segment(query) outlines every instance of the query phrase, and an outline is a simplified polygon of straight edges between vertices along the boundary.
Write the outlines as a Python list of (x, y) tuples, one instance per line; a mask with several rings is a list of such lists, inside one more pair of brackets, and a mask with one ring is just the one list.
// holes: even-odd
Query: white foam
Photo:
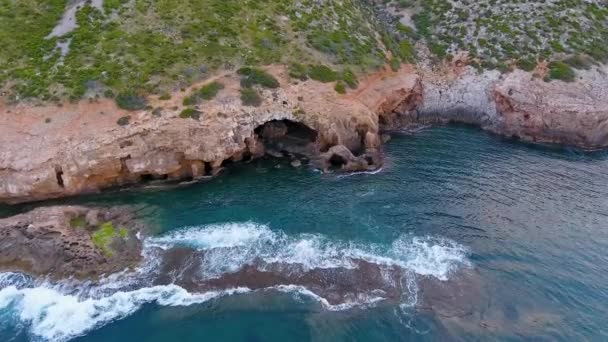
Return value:
[[(153, 272), (158, 272), (159, 250), (153, 247), (167, 249), (178, 246), (186, 246), (206, 251), (202, 272), (211, 276), (237, 270), (247, 264), (260, 260), (268, 264), (277, 263), (311, 269), (316, 268), (357, 267), (355, 260), (363, 260), (381, 265), (396, 265), (405, 268), (408, 293), (402, 300), (405, 306), (416, 305), (418, 293), (415, 274), (433, 276), (444, 281), (452, 271), (463, 265), (469, 265), (466, 248), (451, 240), (426, 237), (401, 236), (389, 244), (374, 244), (332, 240), (320, 234), (299, 234), (290, 236), (280, 231), (273, 231), (268, 226), (247, 222), (185, 228), (159, 237), (146, 238), (143, 254), (146, 261), (139, 272), (122, 272), (103, 279), (96, 285), (70, 280), (55, 285), (14, 273), (0, 273), (0, 311), (9, 312), (26, 327), (34, 338), (49, 341), (65, 341), (132, 314), (146, 303), (156, 303), (163, 306), (183, 306), (201, 303), (220, 296), (251, 291), (243, 288), (198, 294), (189, 292), (176, 285), (140, 287)], [(269, 289), (292, 293), (314, 299), (328, 310), (344, 310), (356, 307), (373, 306), (384, 298), (370, 294), (360, 294), (338, 305), (334, 305), (305, 287), (292, 285), (279, 285)], [(387, 281), (404, 281), (391, 278), (387, 272)]]
[(342, 311), (358, 307), (360, 308), (371, 307), (386, 299), (378, 296), (371, 296), (363, 294), (359, 295), (356, 299), (352, 299), (340, 304), (331, 305), (327, 299), (316, 294), (305, 287), (297, 285), (279, 285), (270, 288), (281, 292), (292, 293), (300, 296), (304, 296), (314, 300), (321, 304), (326, 309), (332, 311)]
[(105, 297), (97, 298), (81, 298), (75, 295), (66, 294), (51, 286), (19, 289), (13, 285), (0, 290), (0, 310), (8, 308), (17, 314), (20, 321), (28, 325), (31, 334), (46, 341), (66, 341), (72, 338), (79, 336), (92, 329), (100, 327), (115, 320), (123, 318), (133, 313), (146, 303), (156, 303), (163, 306), (184, 306), (201, 303), (220, 296), (250, 291), (242, 288), (216, 292), (210, 292), (199, 294), (193, 294), (176, 285), (168, 285), (143, 288), (131, 291), (119, 291)]
[(266, 226), (248, 222), (246, 223), (230, 223), (200, 227), (188, 227), (172, 232), (160, 237), (156, 237), (146, 240), (147, 245), (167, 249), (179, 245), (200, 249), (219, 248), (246, 246), (261, 240), (274, 240), (275, 234)]
[(463, 246), (449, 239), (426, 237), (401, 236), (389, 245), (336, 241), (319, 234), (300, 234), (292, 237), (280, 231), (272, 231), (268, 226), (247, 222), (184, 228), (160, 237), (148, 238), (145, 245), (167, 249), (178, 246), (185, 246), (207, 251), (202, 271), (213, 277), (228, 271), (235, 271), (247, 264), (261, 260), (267, 263), (275, 263), (299, 265), (305, 269), (342, 267), (349, 268), (356, 267), (355, 260), (363, 260), (381, 265), (396, 265), (413, 271), (418, 274), (433, 276), (441, 280), (447, 280), (449, 273), (461, 266), (469, 265), (467, 258), (468, 250)]
[(381, 167), (379, 168), (374, 170), (366, 171), (358, 171), (347, 173), (341, 174), (336, 177), (338, 178), (344, 178), (359, 175), (363, 175), (361, 174), (368, 175), (375, 175), (383, 171), (383, 167)]

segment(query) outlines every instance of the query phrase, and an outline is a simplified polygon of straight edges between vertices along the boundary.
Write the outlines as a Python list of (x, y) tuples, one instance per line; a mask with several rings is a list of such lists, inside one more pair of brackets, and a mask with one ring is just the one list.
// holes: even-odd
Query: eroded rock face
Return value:
[[(59, 206), (57, 207), (42, 207), (29, 212), (0, 220), (0, 271), (18, 271), (36, 275), (48, 276), (58, 279), (71, 276), (78, 278), (87, 278), (121, 271), (138, 263), (141, 258), (141, 243), (134, 234), (142, 227), (133, 218), (131, 211), (126, 208), (89, 208), (78, 206)], [(95, 243), (93, 237), (102, 224), (110, 222), (116, 230), (114, 238), (110, 239), (100, 249), (100, 242)]]
[(520, 71), (516, 71), (505, 76), (495, 88), (493, 94), (497, 109), (500, 116), (493, 130), (508, 136), (514, 136), (530, 141), (568, 144), (590, 149), (602, 148), (608, 146), (608, 73), (605, 67), (595, 67), (588, 71), (578, 71), (580, 78), (574, 82), (568, 83), (557, 81), (546, 82), (527, 73)]
[(566, 144), (588, 149), (608, 148), (608, 68), (604, 66), (595, 66), (590, 70), (577, 70), (578, 79), (570, 83), (558, 81), (546, 82), (530, 73), (518, 70), (502, 75), (497, 71), (490, 71), (479, 73), (471, 67), (451, 67), (440, 72), (425, 70), (422, 77), (423, 101), (415, 110), (397, 110), (399, 121), (402, 125), (456, 122), (478, 125), (482, 128), (503, 136), (520, 138), (527, 141)]
[[(284, 68), (272, 68), (268, 70), (280, 80), (281, 89), (259, 89), (264, 101), (260, 107), (242, 106), (240, 99), (239, 76), (232, 73), (215, 77), (226, 86), (214, 100), (205, 102), (200, 120), (179, 118), (182, 100), (189, 92), (175, 94), (170, 101), (151, 100), (151, 106), (164, 108), (160, 117), (153, 115), (152, 111), (126, 112), (116, 108), (112, 101), (105, 100), (89, 103), (66, 104), (61, 107), (0, 106), (0, 202), (11, 203), (26, 202), (100, 191), (106, 188), (159, 180), (184, 180), (215, 175), (225, 161), (239, 161), (245, 158), (258, 157), (268, 152), (255, 129), (269, 122), (286, 120), (300, 124), (316, 134), (314, 148), (319, 151), (326, 151), (333, 146), (341, 145), (358, 155), (370, 148), (377, 149), (380, 140), (377, 109), (383, 102), (385, 94), (411, 92), (417, 83), (417, 75), (410, 72), (392, 73), (386, 79), (374, 78), (363, 80), (357, 92), (345, 95), (337, 95), (332, 85), (311, 81), (292, 84)], [(119, 126), (116, 120), (127, 115), (131, 116), (130, 125)], [(280, 129), (271, 134), (281, 134)]]
[[(281, 82), (279, 89), (259, 89), (264, 102), (258, 107), (242, 106), (239, 96), (239, 76), (231, 73), (217, 76), (213, 80), (222, 82), (225, 86), (218, 96), (197, 109), (202, 112), (200, 120), (180, 118), (181, 104), (188, 91), (177, 94), (169, 101), (152, 100), (151, 106), (163, 109), (129, 113), (116, 108), (112, 101), (84, 102), (56, 107), (0, 106), (0, 203), (19, 203), (100, 191), (107, 188), (160, 180), (187, 180), (217, 175), (225, 161), (239, 161), (269, 154), (278, 157), (303, 155), (318, 162), (318, 168), (329, 169), (334, 163), (347, 172), (380, 167), (381, 130), (397, 129), (412, 124), (459, 122), (473, 124), (498, 134), (533, 141), (569, 144), (585, 148), (608, 147), (608, 71), (607, 66), (594, 66), (590, 71), (578, 71), (579, 79), (572, 83), (556, 81), (546, 82), (520, 70), (502, 76), (498, 71), (480, 73), (458, 61), (443, 70), (429, 70), (424, 64), (418, 70), (405, 66), (397, 73), (385, 70), (362, 79), (358, 89), (343, 95), (337, 94), (331, 85), (312, 81), (293, 83), (282, 66), (268, 69)], [(116, 120), (127, 115), (131, 116), (130, 125), (118, 126)], [(341, 153), (328, 153), (335, 146)], [(338, 157), (345, 161), (336, 163)]]

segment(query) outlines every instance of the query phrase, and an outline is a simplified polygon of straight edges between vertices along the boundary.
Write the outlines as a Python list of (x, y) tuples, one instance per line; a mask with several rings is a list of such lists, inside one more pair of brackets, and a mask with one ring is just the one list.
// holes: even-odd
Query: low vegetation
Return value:
[(246, 106), (252, 106), (256, 107), (260, 106), (262, 102), (262, 98), (256, 90), (252, 88), (242, 88), (240, 91), (242, 104)]
[(98, 227), (98, 229), (93, 232), (91, 236), (93, 243), (98, 249), (102, 251), (105, 256), (111, 257), (114, 252), (111, 247), (112, 242), (116, 239), (119, 238), (123, 239), (127, 237), (129, 231), (125, 228), (116, 229), (112, 222), (105, 222)]
[(189, 118), (197, 120), (201, 118), (200, 117), (202, 113), (193, 108), (186, 108), (180, 112), (180, 118), (184, 118), (185, 119)]
[(561, 80), (567, 82), (571, 82), (575, 80), (576, 75), (574, 70), (567, 64), (563, 62), (559, 61), (554, 61), (549, 64), (549, 73), (548, 75), (550, 79), (557, 80)]
[(243, 67), (236, 72), (242, 76), (241, 81), (241, 86), (245, 88), (249, 88), (255, 85), (259, 85), (266, 88), (278, 88), (280, 85), (277, 79), (273, 76), (266, 72), (262, 70), (257, 68), (247, 67)]
[[(315, 79), (324, 82), (342, 81), (349, 88), (357, 87), (350, 75), (373, 71), (388, 64), (394, 70), (398, 70), (402, 63), (414, 63), (421, 55), (416, 42), (424, 43), (436, 60), (449, 59), (460, 51), (467, 51), (473, 63), (481, 68), (507, 70), (514, 66), (530, 71), (537, 61), (562, 60), (575, 69), (608, 61), (608, 7), (605, 0), (376, 0), (344, 0), (338, 1), (294, 0), (105, 0), (101, 9), (89, 2), (77, 9), (74, 19), (78, 25), (73, 31), (54, 31), (73, 2), (62, 0), (0, 0), (0, 91), (12, 102), (33, 99), (51, 102), (89, 98), (113, 98), (122, 109), (135, 110), (147, 108), (146, 97), (151, 94), (168, 101), (175, 89), (186, 89), (193, 84), (204, 80), (219, 69), (234, 70), (242, 66), (243, 87), (261, 86), (270, 88), (279, 87), (278, 82), (263, 71), (266, 65), (278, 64), (290, 65), (290, 75), (295, 80)], [(188, 100), (187, 105), (216, 96), (218, 89), (200, 89), (196, 97)]]
[[(243, 78), (246, 88), (255, 84), (275, 88), (278, 84), (258, 73), (265, 65), (300, 63), (329, 65), (333, 69), (352, 68), (358, 72), (373, 70), (386, 64), (388, 51), (397, 51), (400, 43), (392, 38), (379, 41), (378, 36), (389, 37), (382, 22), (375, 19), (374, 11), (367, 1), (359, 0), (326, 1), (306, 0), (190, 0), (180, 1), (158, 0), (105, 0), (101, 9), (88, 2), (79, 8), (74, 19), (78, 25), (73, 31), (51, 34), (73, 2), (61, 0), (18, 1), (0, 0), (0, 40), (3, 44), (0, 54), (0, 88), (12, 102), (32, 98), (48, 101), (76, 100), (89, 97), (113, 97), (120, 107), (129, 110), (138, 110), (147, 107), (142, 99), (151, 94), (157, 95), (162, 100), (168, 100), (174, 89), (183, 89), (208, 77), (216, 70), (247, 65), (252, 73)], [(390, 47), (384, 46), (384, 41), (392, 43)]]
[(598, 62), (608, 62), (608, 7), (605, 0), (481, 0), (477, 1), (467, 0), (385, 0), (376, 2), (376, 9), (383, 12), (392, 30), (409, 39), (401, 40), (405, 55), (414, 54), (409, 40), (422, 40), (437, 59), (446, 59), (460, 51), (467, 51), (472, 60), (482, 68), (507, 70), (506, 65), (515, 65), (525, 70), (532, 70), (534, 62), (538, 60), (555, 60), (570, 56), (584, 55)]

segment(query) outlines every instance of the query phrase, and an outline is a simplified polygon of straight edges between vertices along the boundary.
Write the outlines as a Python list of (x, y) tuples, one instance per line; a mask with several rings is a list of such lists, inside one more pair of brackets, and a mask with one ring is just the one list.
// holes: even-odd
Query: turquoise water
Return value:
[[(202, 272), (223, 274), (235, 271), (255, 259), (242, 260), (244, 254), (271, 261), (307, 265), (312, 269), (330, 269), (338, 272), (348, 258), (362, 258), (376, 264), (402, 268), (414, 285), (397, 301), (355, 302), (343, 307), (323, 304), (323, 300), (301, 288), (281, 291), (274, 289), (199, 297), (187, 291), (141, 279), (126, 281), (122, 275), (109, 280), (103, 289), (90, 290), (88, 284), (52, 284), (7, 274), (0, 281), (0, 341), (72, 340), (77, 341), (287, 341), (504, 340), (608, 340), (608, 153), (585, 153), (570, 149), (540, 147), (504, 140), (467, 127), (439, 127), (412, 133), (398, 133), (386, 146), (386, 165), (378, 174), (322, 174), (305, 168), (293, 169), (288, 164), (270, 160), (232, 166), (220, 177), (205, 183), (173, 188), (121, 191), (59, 203), (136, 204), (155, 228), (157, 236), (150, 238), (154, 245), (182, 246), (217, 253)], [(369, 274), (349, 285), (362, 288)]]

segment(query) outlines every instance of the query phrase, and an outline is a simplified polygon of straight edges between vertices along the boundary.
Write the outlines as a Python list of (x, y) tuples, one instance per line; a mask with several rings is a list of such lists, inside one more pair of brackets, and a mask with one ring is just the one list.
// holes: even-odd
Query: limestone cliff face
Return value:
[[(22, 105), (17, 107), (0, 108), (0, 146), (0, 201), (10, 203), (25, 202), (99, 191), (103, 189), (157, 179), (179, 180), (214, 175), (225, 161), (236, 161), (265, 154), (256, 129), (269, 122), (284, 120), (301, 123), (318, 133), (314, 142), (319, 155), (334, 146), (343, 146), (356, 154), (373, 153), (380, 145), (377, 108), (382, 104), (383, 94), (406, 94), (414, 90), (419, 77), (411, 72), (391, 73), (387, 79), (371, 79), (364, 82), (356, 94), (338, 95), (332, 85), (310, 81), (290, 84), (284, 68), (269, 69), (282, 83), (279, 89), (260, 89), (264, 101), (260, 107), (242, 106), (239, 96), (239, 76), (231, 73), (216, 78), (226, 86), (215, 99), (202, 104), (200, 120), (179, 118), (180, 105), (187, 92), (178, 95), (168, 102), (153, 101), (153, 106), (164, 106), (160, 116), (154, 116), (151, 110), (132, 113), (121, 111), (108, 100), (92, 103), (69, 104), (62, 107), (34, 107)], [(116, 120), (127, 115), (131, 116), (130, 125), (119, 126)]]
[(404, 125), (415, 123), (431, 124), (435, 123), (458, 122), (478, 125), (484, 129), (504, 136), (520, 138), (526, 141), (565, 144), (587, 149), (595, 149), (608, 147), (608, 68), (604, 66), (597, 66), (589, 70), (578, 71), (579, 78), (574, 82), (567, 83), (559, 81), (546, 82), (530, 73), (518, 70), (502, 75), (497, 70), (480, 73), (469, 67), (463, 67), (440, 72), (427, 70), (422, 72), (422, 103), (414, 110), (398, 111), (399, 121)]
[(493, 95), (497, 110), (500, 115), (492, 130), (508, 136), (515, 136), (529, 141), (569, 144), (589, 149), (603, 148), (608, 146), (608, 75), (606, 68), (597, 67), (592, 70), (586, 71), (579, 71), (579, 79), (571, 83), (567, 83), (555, 81), (547, 82), (531, 77), (528, 73), (517, 71), (506, 75), (494, 88)]
[[(180, 118), (181, 104), (188, 92), (177, 94), (169, 101), (152, 100), (152, 106), (164, 108), (131, 113), (120, 110), (109, 100), (88, 103), (68, 104), (61, 107), (35, 107), (24, 105), (0, 108), (0, 202), (11, 203), (26, 202), (100, 191), (107, 188), (157, 180), (183, 180), (215, 175), (225, 162), (260, 157), (266, 153), (279, 156), (301, 154), (318, 161), (317, 166), (322, 168), (337, 167), (347, 170), (375, 168), (380, 165), (381, 130), (399, 128), (412, 124), (459, 122), (474, 124), (497, 134), (533, 141), (569, 144), (585, 148), (608, 147), (608, 80), (606, 66), (579, 72), (580, 78), (572, 83), (542, 81), (528, 73), (517, 71), (503, 75), (496, 71), (480, 73), (467, 66), (457, 66), (440, 71), (404, 67), (400, 72), (381, 71), (361, 81), (359, 88), (344, 95), (337, 94), (331, 85), (313, 81), (291, 82), (284, 67), (273, 67), (268, 70), (280, 80), (281, 88), (260, 90), (264, 101), (260, 107), (242, 106), (239, 96), (239, 76), (231, 73), (215, 77), (226, 86), (214, 100), (205, 102), (198, 108), (202, 115), (199, 120)], [(128, 114), (131, 118), (129, 125), (119, 126), (116, 120)]]

